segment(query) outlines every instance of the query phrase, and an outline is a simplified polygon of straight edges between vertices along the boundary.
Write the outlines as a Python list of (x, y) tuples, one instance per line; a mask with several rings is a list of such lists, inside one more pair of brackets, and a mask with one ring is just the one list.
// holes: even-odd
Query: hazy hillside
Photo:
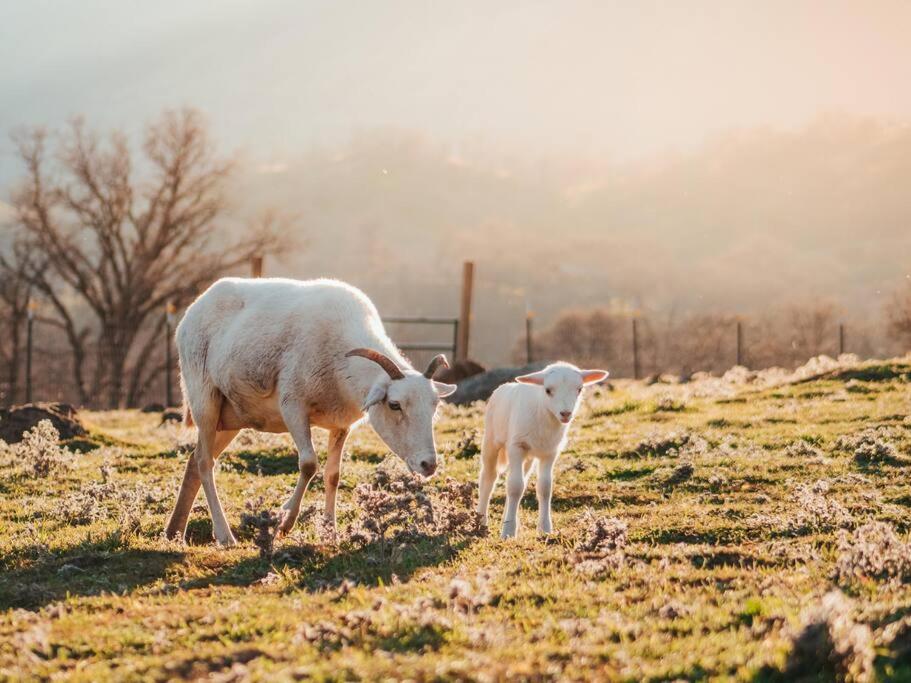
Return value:
[(519, 333), (527, 299), (545, 324), (558, 309), (612, 303), (655, 312), (721, 310), (746, 313), (782, 303), (823, 297), (841, 303), (851, 316), (878, 317), (883, 298), (906, 276), (911, 234), (906, 228), (911, 212), (907, 183), (911, 166), (911, 128), (844, 118), (827, 118), (797, 132), (760, 130), (719, 139), (697, 153), (655, 159), (647, 164), (572, 163), (564, 160), (507, 158), (479, 147), (455, 150), (408, 132), (381, 130), (361, 135), (342, 148), (312, 151), (301, 158), (263, 166), (238, 178), (237, 203), (245, 211), (269, 205), (296, 214), (305, 242), (301, 252), (269, 270), (299, 276), (332, 275), (360, 283), (388, 313), (455, 313), (460, 260), (472, 257), (479, 266), (476, 354), (486, 361), (504, 360)]

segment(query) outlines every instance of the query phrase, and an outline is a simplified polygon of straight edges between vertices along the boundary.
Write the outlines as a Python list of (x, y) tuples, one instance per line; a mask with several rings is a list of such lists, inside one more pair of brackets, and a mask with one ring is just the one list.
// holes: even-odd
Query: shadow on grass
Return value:
[[(62, 552), (48, 553), (40, 547), (31, 547), (24, 554), (35, 558), (27, 567), (0, 571), (0, 609), (20, 608), (37, 609), (69, 595), (80, 596), (97, 595), (103, 592), (124, 592), (152, 583), (165, 576), (169, 567), (184, 560), (184, 553), (177, 551), (161, 551), (124, 548), (119, 533), (115, 532), (100, 540), (87, 540)], [(8, 565), (11, 558), (0, 558), (1, 564)]]
[(245, 451), (228, 453), (223, 457), (224, 462), (221, 467), (229, 467), (236, 472), (251, 472), (267, 476), (289, 474), (297, 474), (299, 470), (298, 465), (298, 460), (295, 454), (285, 449), (279, 450), (249, 452)]
[(604, 475), (604, 479), (611, 481), (628, 481), (633, 480), (650, 475), (658, 468), (656, 467), (650, 467), (636, 468), (632, 467), (609, 472)]
[(641, 539), (643, 542), (663, 545), (680, 543), (687, 544), (728, 545), (737, 545), (750, 537), (750, 530), (735, 528), (722, 528), (702, 531), (679, 529), (665, 529), (652, 532), (647, 534)]
[(245, 559), (221, 571), (183, 583), (183, 588), (193, 589), (219, 585), (248, 586), (258, 581), (271, 571), (282, 571), (288, 569), (300, 569), (303, 575), (299, 583), (294, 588), (318, 590), (347, 579), (366, 585), (389, 584), (396, 580), (407, 581), (420, 569), (441, 565), (471, 546), (478, 538), (467, 537), (451, 543), (447, 534), (424, 535), (413, 541), (397, 545), (387, 540), (386, 545), (377, 542), (355, 549), (342, 548), (326, 555), (327, 549), (313, 546), (280, 547), (271, 561), (255, 558)]

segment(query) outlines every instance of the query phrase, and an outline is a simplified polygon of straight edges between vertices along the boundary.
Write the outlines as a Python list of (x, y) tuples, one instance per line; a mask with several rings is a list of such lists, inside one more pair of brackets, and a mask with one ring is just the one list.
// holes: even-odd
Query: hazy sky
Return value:
[(258, 158), (279, 160), (315, 144), (336, 144), (360, 130), (386, 126), (418, 130), (455, 145), (464, 142), (533, 155), (565, 154), (599, 159), (632, 158), (691, 147), (717, 132), (747, 127), (801, 125), (824, 113), (841, 112), (896, 119), (911, 119), (911, 2), (698, 1), (634, 2), (325, 2), (230, 0), (196, 2), (0, 0), (0, 197), (17, 171), (5, 132), (22, 123), (58, 125), (79, 112), (98, 127), (121, 126), (131, 130), (167, 106), (194, 105), (208, 114), (220, 143)]

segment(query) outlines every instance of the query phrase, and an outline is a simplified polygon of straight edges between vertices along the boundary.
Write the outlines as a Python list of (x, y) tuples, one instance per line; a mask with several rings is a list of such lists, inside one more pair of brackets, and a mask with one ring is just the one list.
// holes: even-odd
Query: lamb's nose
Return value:
[(437, 466), (436, 461), (431, 459), (427, 459), (420, 462), (420, 467), (423, 475), (428, 477), (432, 475), (435, 471)]
[(568, 423), (570, 420), (572, 416), (572, 412), (570, 411), (561, 411), (560, 413), (561, 421), (564, 423)]

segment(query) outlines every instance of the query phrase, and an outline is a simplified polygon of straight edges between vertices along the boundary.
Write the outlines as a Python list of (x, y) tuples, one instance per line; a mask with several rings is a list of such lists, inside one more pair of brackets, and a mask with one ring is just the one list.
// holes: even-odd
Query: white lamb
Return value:
[(507, 497), (502, 526), (502, 538), (515, 537), (518, 530), (518, 507), (534, 463), (538, 462), (537, 496), (539, 507), (538, 530), (543, 533), (551, 533), (551, 501), (554, 465), (564, 445), (569, 425), (577, 409), (583, 386), (603, 381), (608, 375), (607, 371), (595, 369), (581, 370), (571, 364), (560, 362), (548, 366), (539, 372), (517, 377), (517, 383), (508, 383), (499, 387), (489, 399), (485, 420), (485, 430), (480, 459), (478, 514), (486, 525), (488, 518), (488, 508), (492, 490), (500, 473), (508, 469), (506, 484)]

